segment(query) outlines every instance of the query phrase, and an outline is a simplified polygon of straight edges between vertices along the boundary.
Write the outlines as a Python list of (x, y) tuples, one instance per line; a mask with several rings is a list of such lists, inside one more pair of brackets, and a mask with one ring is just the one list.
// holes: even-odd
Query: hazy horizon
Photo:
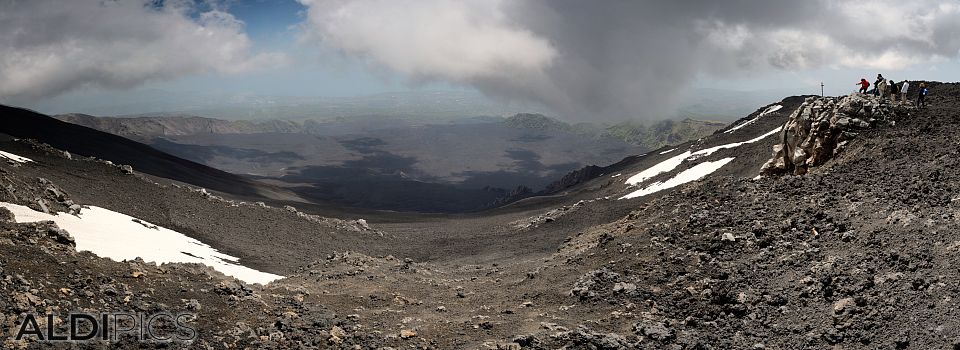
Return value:
[[(830, 0), (743, 2), (692, 1), (680, 3), (638, 2), (395, 0), (120, 1), (79, 0), (70, 2), (38, 1), (0, 3), (4, 16), (0, 28), (10, 34), (0, 40), (0, 50), (18, 53), (0, 58), (0, 103), (27, 107), (47, 113), (94, 112), (104, 115), (179, 112), (199, 103), (212, 109), (236, 108), (230, 97), (301, 96), (340, 102), (385, 93), (461, 92), (476, 95), (477, 110), (491, 114), (539, 111), (569, 121), (653, 121), (677, 115), (692, 88), (714, 88), (733, 91), (785, 90), (790, 95), (819, 93), (822, 81), (829, 96), (852, 92), (859, 78), (873, 79), (878, 72), (895, 79), (960, 81), (960, 42), (953, 40), (960, 31), (960, 3), (936, 1), (903, 2), (882, 0), (865, 3)], [(151, 92), (166, 97), (158, 102), (151, 99)]]
[[(123, 103), (102, 103), (98, 99), (61, 97), (30, 108), (47, 115), (70, 114), (86, 114), (104, 117), (139, 117), (169, 115), (186, 115), (231, 120), (262, 120), (281, 119), (285, 120), (341, 118), (379, 116), (390, 117), (419, 117), (426, 119), (446, 120), (485, 116), (506, 117), (521, 113), (534, 113), (569, 122), (626, 122), (672, 120), (687, 118), (732, 121), (740, 118), (758, 108), (793, 94), (788, 89), (771, 89), (750, 91), (697, 88), (684, 93), (684, 103), (673, 113), (655, 117), (592, 121), (587, 118), (567, 117), (559, 116), (544, 106), (531, 103), (506, 103), (488, 98), (475, 90), (420, 90), (385, 92), (367, 95), (334, 97), (320, 96), (267, 96), (244, 94), (206, 94), (195, 92), (177, 92), (158, 90), (124, 93)], [(711, 105), (716, 107), (716, 114), (703, 116)]]

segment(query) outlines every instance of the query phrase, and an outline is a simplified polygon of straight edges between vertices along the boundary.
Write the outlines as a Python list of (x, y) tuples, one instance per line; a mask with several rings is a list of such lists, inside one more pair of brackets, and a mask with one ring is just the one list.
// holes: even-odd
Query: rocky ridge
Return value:
[(902, 105), (889, 103), (887, 99), (869, 95), (856, 93), (838, 98), (830, 97), (809, 97), (790, 117), (781, 134), (783, 142), (773, 148), (772, 158), (761, 169), (761, 173), (765, 175), (791, 173), (798, 175), (805, 174), (810, 167), (818, 166), (835, 157), (862, 131), (881, 125), (895, 125), (895, 120), (908, 114), (908, 108)]

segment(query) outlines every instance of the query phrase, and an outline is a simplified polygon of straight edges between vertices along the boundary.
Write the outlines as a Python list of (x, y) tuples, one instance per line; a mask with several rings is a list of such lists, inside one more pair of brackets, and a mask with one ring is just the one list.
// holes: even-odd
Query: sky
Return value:
[(794, 93), (819, 93), (821, 81), (830, 95), (852, 92), (860, 77), (872, 81), (878, 72), (895, 79), (960, 80), (960, 0), (798, 0), (590, 1), (568, 0), (71, 0), (0, 0), (0, 92), (0, 103), (22, 106), (50, 113), (135, 101), (151, 96), (223, 96), (228, 95), (349, 97), (399, 91), (471, 90), (495, 101), (540, 105), (565, 119), (594, 120), (656, 119), (683, 105), (685, 92), (701, 87), (742, 91), (783, 90)]

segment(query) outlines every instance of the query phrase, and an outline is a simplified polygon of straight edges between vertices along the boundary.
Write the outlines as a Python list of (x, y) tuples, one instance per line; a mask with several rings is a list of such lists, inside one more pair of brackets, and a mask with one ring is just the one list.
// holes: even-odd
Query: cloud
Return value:
[(79, 0), (64, 1), (48, 0), (0, 0), (0, 53), (0, 99), (7, 101), (28, 101), (52, 96), (83, 87), (128, 88), (153, 80), (171, 79), (191, 74), (211, 72), (234, 73), (277, 64), (284, 60), (284, 55), (276, 53), (253, 53), (251, 40), (244, 34), (242, 22), (213, 5), (202, 10), (193, 1)]
[(547, 79), (543, 70), (556, 58), (557, 52), (548, 41), (517, 25), (512, 24), (503, 9), (504, 0), (472, 0), (454, 1), (432, 0), (377, 0), (365, 1), (335, 0), (327, 1), (299, 0), (308, 7), (305, 39), (319, 41), (339, 49), (347, 54), (370, 60), (415, 80), (443, 80), (472, 85), (492, 84), (525, 88)]
[(562, 116), (611, 120), (661, 118), (675, 107), (680, 92), (702, 76), (734, 77), (751, 76), (777, 70), (793, 71), (824, 68), (900, 69), (957, 55), (960, 50), (960, 3), (931, 0), (902, 1), (790, 0), (589, 1), (567, 0), (300, 0), (307, 8), (304, 37), (366, 61), (376, 67), (386, 67), (415, 81), (438, 80), (473, 86), (491, 96), (544, 103)]

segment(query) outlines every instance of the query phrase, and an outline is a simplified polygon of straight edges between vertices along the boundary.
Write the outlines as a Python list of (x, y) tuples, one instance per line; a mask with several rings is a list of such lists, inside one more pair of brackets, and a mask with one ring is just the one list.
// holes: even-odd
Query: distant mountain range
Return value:
[(588, 123), (569, 124), (538, 114), (525, 113), (515, 115), (504, 120), (505, 124), (517, 128), (576, 133), (602, 138), (610, 138), (619, 140), (651, 150), (700, 138), (711, 134), (727, 126), (726, 122), (698, 120), (687, 118), (679, 121), (671, 120), (666, 120), (649, 124), (633, 122), (626, 122), (612, 125)]
[(639, 145), (649, 149), (657, 149), (665, 146), (674, 145), (691, 140), (695, 140), (709, 135), (727, 126), (725, 122), (708, 121), (691, 119), (687, 118), (679, 121), (669, 120), (662, 121), (649, 125), (630, 123), (622, 123), (604, 128), (604, 134), (631, 144)]
[(245, 175), (291, 189), (305, 198), (378, 209), (432, 211), (470, 211), (498, 205), (530, 195), (572, 171), (591, 164), (607, 164), (666, 145), (709, 135), (724, 125), (720, 123), (686, 120), (677, 122), (667, 121), (650, 125), (636, 124), (607, 125), (587, 123), (570, 124), (534, 112), (507, 117), (472, 117), (430, 123), (404, 118), (367, 117), (336, 118), (325, 120), (225, 120), (192, 116), (98, 117), (81, 114), (57, 115), (57, 119), (132, 139), (173, 155), (232, 173)]
[[(226, 120), (194, 116), (100, 117), (82, 114), (63, 114), (54, 117), (61, 120), (141, 141), (163, 136), (183, 136), (203, 134), (301, 133), (308, 134), (326, 134), (325, 129), (335, 124), (357, 124), (365, 126), (376, 123), (382, 128), (410, 125), (408, 121), (385, 118), (357, 118), (322, 121), (309, 119), (300, 121), (284, 120)], [(455, 120), (453, 124), (499, 123), (512, 128), (578, 134), (601, 138), (612, 138), (649, 149), (654, 149), (706, 136), (726, 126), (724, 122), (697, 120), (688, 118), (678, 121), (666, 120), (650, 124), (628, 122), (612, 125), (588, 123), (571, 124), (536, 113), (520, 113), (507, 118), (469, 118), (465, 121)]]
[[(136, 89), (119, 95), (62, 96), (31, 108), (50, 114), (57, 114), (77, 112), (102, 116), (191, 116), (196, 115), (228, 120), (309, 119), (325, 120), (338, 118), (373, 117), (403, 118), (424, 122), (436, 122), (480, 116), (503, 117), (513, 115), (520, 111), (550, 115), (550, 110), (536, 104), (499, 101), (470, 90), (406, 91), (347, 97), (289, 96), (269, 96), (233, 93), (219, 93)], [(791, 92), (782, 90), (738, 91), (718, 89), (695, 88), (679, 96), (681, 101), (675, 114), (654, 116), (638, 115), (634, 119), (654, 120), (683, 118), (731, 121), (751, 112), (759, 106)], [(590, 121), (586, 116), (562, 116), (565, 121)]]
[(504, 116), (520, 111), (548, 112), (545, 108), (534, 104), (508, 103), (492, 100), (475, 91), (460, 90), (438, 91), (405, 91), (349, 97), (297, 96), (269, 96), (244, 94), (190, 93), (159, 90), (152, 90), (148, 92), (132, 92), (120, 99), (112, 98), (108, 104), (96, 104), (96, 98), (81, 98), (61, 97), (34, 108), (53, 114), (76, 112), (105, 116), (169, 116), (198, 115), (230, 120), (254, 119), (258, 120), (275, 119), (330, 119), (342, 117), (384, 116), (389, 117), (400, 117), (425, 121), (476, 116)]

